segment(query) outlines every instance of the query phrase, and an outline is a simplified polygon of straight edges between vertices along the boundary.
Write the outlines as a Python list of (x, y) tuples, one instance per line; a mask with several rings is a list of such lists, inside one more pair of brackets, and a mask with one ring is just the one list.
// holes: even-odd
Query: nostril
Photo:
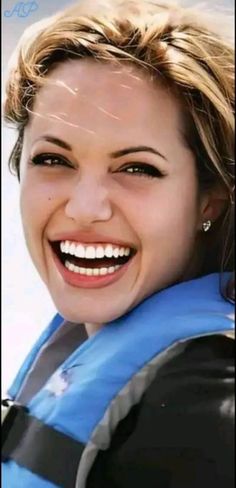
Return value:
[(87, 226), (91, 225), (91, 223), (102, 221), (106, 221), (110, 220), (113, 215), (113, 210), (112, 203), (108, 196), (108, 192), (103, 190), (103, 189), (93, 185), (86, 185), (86, 189), (80, 186), (67, 202), (65, 209), (65, 213), (67, 217), (80, 224), (80, 225)]

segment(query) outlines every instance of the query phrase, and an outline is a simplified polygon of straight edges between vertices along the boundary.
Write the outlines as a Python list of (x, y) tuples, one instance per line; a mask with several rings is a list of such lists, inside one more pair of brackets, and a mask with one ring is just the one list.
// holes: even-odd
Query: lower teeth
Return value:
[(94, 276), (104, 276), (108, 274), (111, 274), (118, 270), (121, 266), (122, 265), (117, 265), (105, 268), (85, 268), (79, 267), (75, 265), (69, 261), (65, 261), (65, 267), (69, 270), (73, 272), (81, 275)]

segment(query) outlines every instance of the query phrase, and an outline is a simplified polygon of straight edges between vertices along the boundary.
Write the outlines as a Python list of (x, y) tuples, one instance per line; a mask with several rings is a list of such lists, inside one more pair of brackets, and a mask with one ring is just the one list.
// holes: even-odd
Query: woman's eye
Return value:
[(31, 158), (31, 164), (36, 165), (48, 167), (63, 166), (73, 168), (73, 167), (66, 159), (59, 155), (48, 153), (43, 153), (45, 154), (40, 154)]
[(118, 171), (132, 174), (140, 176), (144, 176), (152, 178), (160, 178), (166, 176), (159, 169), (152, 165), (144, 163), (133, 163), (123, 167)]

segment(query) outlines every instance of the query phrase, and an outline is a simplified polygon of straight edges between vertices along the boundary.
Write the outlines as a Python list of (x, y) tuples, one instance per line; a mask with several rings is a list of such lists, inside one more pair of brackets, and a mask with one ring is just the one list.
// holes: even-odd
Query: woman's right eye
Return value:
[(44, 153), (35, 156), (31, 158), (30, 163), (35, 166), (42, 166), (49, 167), (64, 166), (68, 167), (73, 168), (72, 164), (65, 158), (60, 155), (49, 153)]

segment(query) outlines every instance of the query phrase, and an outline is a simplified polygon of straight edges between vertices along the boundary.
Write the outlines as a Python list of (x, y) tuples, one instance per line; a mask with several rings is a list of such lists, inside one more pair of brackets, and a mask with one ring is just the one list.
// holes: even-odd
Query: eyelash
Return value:
[(166, 176), (159, 169), (152, 165), (145, 163), (133, 162), (123, 167), (118, 171), (122, 173), (125, 169), (127, 173), (128, 173), (149, 178), (160, 178)]
[[(40, 154), (32, 158), (31, 157), (30, 163), (36, 166), (54, 167), (57, 166), (66, 166), (72, 169), (73, 169), (73, 165), (69, 163), (66, 158), (63, 158), (62, 156), (55, 154), (47, 153), (43, 153), (45, 154)], [(56, 163), (48, 164), (47, 165), (46, 160), (57, 161)]]
[[(117, 172), (120, 173), (125, 173), (138, 176), (143, 176), (149, 178), (160, 178), (166, 176), (159, 169), (154, 166), (150, 164), (146, 163), (133, 162), (126, 165), (120, 168)], [(47, 153), (43, 153), (45, 154), (40, 154), (34, 157), (30, 161), (30, 163), (35, 166), (42, 166), (49, 167), (63, 166), (68, 167), (72, 169), (74, 168), (68, 161), (68, 160), (59, 155), (55, 154)], [(54, 161), (55, 162), (50, 164), (46, 163), (46, 160)]]

